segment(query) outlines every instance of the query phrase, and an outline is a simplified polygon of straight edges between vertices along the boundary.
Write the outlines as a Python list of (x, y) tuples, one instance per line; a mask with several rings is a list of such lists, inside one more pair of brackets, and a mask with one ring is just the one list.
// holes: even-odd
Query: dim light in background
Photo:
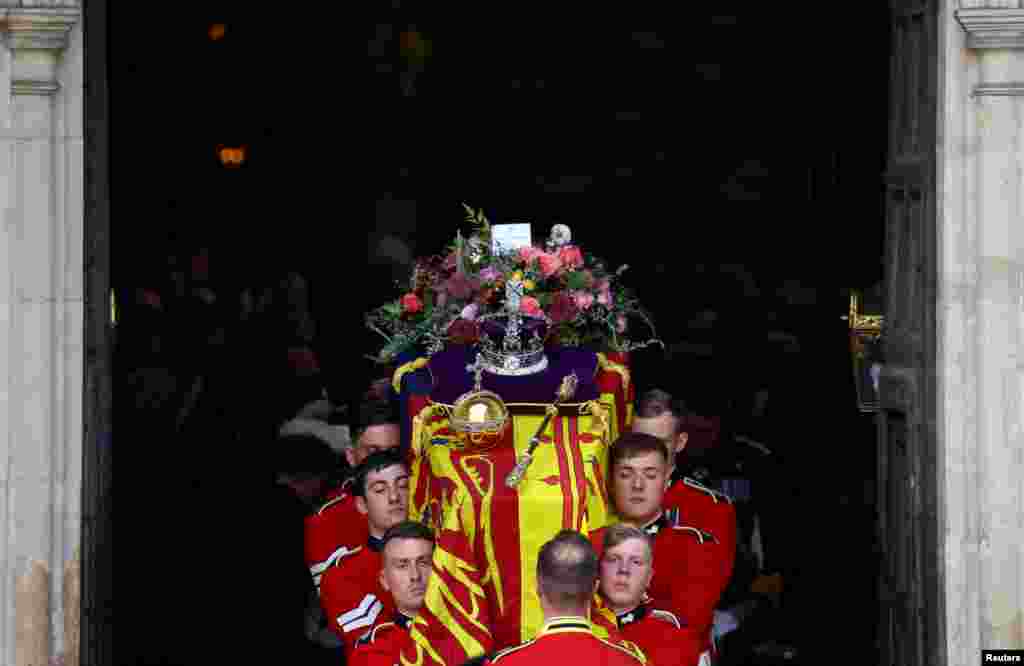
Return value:
[(245, 145), (237, 146), (231, 146), (221, 145), (217, 147), (217, 156), (223, 166), (227, 168), (238, 168), (246, 161), (247, 149)]
[(208, 30), (208, 35), (211, 41), (219, 41), (224, 38), (226, 31), (226, 25), (222, 23), (213, 23)]

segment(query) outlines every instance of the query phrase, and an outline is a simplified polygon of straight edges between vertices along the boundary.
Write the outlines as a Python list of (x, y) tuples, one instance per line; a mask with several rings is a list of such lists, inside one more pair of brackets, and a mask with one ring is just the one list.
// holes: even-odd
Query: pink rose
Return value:
[(488, 282), (494, 282), (498, 280), (501, 276), (501, 272), (497, 269), (493, 267), (489, 266), (480, 271), (480, 277), (483, 281)]
[(624, 315), (620, 315), (617, 317), (616, 328), (617, 333), (621, 334), (625, 332), (627, 325), (627, 321)]
[(401, 304), (404, 311), (408, 313), (417, 313), (423, 309), (423, 305), (419, 298), (413, 293), (406, 293), (401, 299)]
[(583, 266), (583, 257), (579, 247), (572, 245), (566, 245), (559, 249), (558, 256), (563, 265), (569, 268), (577, 268)]
[(519, 248), (519, 257), (527, 266), (535, 259), (545, 253), (537, 247), (531, 246)]
[(572, 294), (573, 300), (577, 308), (581, 310), (587, 310), (593, 305), (594, 297), (590, 292), (582, 291), (574, 291)]
[(477, 303), (471, 303), (466, 306), (462, 310), (460, 315), (462, 319), (470, 321), (474, 321), (477, 317), (479, 309)]
[(546, 253), (541, 253), (537, 258), (538, 264), (542, 275), (546, 278), (550, 277), (562, 268), (562, 263), (558, 256)]
[(610, 306), (612, 301), (610, 291), (606, 290), (603, 290), (598, 292), (596, 301), (601, 305), (606, 306)]
[(549, 311), (549, 316), (553, 323), (557, 324), (566, 322), (575, 318), (577, 311), (574, 300), (571, 295), (565, 292), (558, 292), (553, 296), (551, 305)]
[(536, 298), (527, 296), (520, 299), (520, 311), (528, 315), (537, 317), (542, 316), (543, 313), (539, 302)]

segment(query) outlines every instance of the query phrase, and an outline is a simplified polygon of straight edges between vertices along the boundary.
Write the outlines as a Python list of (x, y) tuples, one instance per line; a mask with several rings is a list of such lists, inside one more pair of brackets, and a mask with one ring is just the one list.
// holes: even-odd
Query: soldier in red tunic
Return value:
[(348, 663), (352, 666), (392, 666), (399, 663), (403, 649), (411, 648), (414, 642), (409, 633), (409, 627), (423, 605), (427, 581), (431, 572), (434, 540), (432, 531), (420, 522), (406, 521), (390, 528), (383, 537), (382, 566), (379, 576), (381, 586), (393, 596), (396, 612), (386, 621), (377, 623), (372, 630), (358, 640)]
[[(723, 591), (731, 578), (735, 561), (737, 532), (735, 508), (727, 495), (706, 487), (690, 477), (682, 477), (671, 484), (663, 498), (663, 508), (677, 512), (678, 522), (709, 532), (722, 546), (721, 551), (724, 555), (720, 562), (721, 570), (721, 585)], [(690, 414), (684, 402), (661, 390), (653, 389), (645, 393), (638, 402), (636, 416), (632, 425), (633, 431), (652, 435), (662, 440), (669, 449), (670, 480), (675, 471), (675, 459), (685, 448), (688, 442), (687, 424)]]
[(408, 488), (409, 474), (406, 462), (395, 449), (370, 454), (357, 469), (352, 486), (355, 496), (355, 506), (367, 528), (368, 536), (365, 542), (336, 560), (335, 564), (326, 570), (321, 579), (321, 604), (331, 627), (344, 641), (347, 649), (351, 649), (357, 639), (369, 630), (379, 617), (388, 617), (393, 613), (394, 605), (391, 594), (380, 584), (382, 539), (389, 528), (406, 520), (408, 516)]
[(563, 530), (541, 548), (537, 566), (537, 592), (545, 620), (543, 627), (535, 638), (520, 645), (501, 650), (483, 663), (510, 666), (522, 664), (580, 664), (608, 666), (633, 666), (650, 663), (636, 645), (626, 640), (604, 640), (593, 633), (589, 619), (592, 601), (598, 582), (598, 560), (591, 544), (580, 533), (570, 530)]
[(638, 645), (648, 658), (648, 663), (658, 666), (702, 666), (710, 662), (710, 654), (705, 648), (706, 638), (687, 626), (672, 612), (655, 607), (647, 593), (654, 571), (653, 540), (645, 531), (620, 522), (605, 529), (602, 555), (600, 592), (608, 608), (616, 614), (619, 632), (622, 637)]
[[(678, 511), (663, 511), (662, 507), (669, 471), (666, 448), (658, 437), (631, 431), (617, 439), (610, 451), (610, 469), (612, 501), (622, 522), (640, 529), (654, 539), (654, 560), (673, 564), (654, 571), (648, 593), (657, 607), (672, 612), (694, 632), (704, 638), (703, 650), (712, 649), (712, 629), (715, 608), (727, 581), (723, 576), (722, 560), (727, 557), (722, 543), (711, 533), (698, 527), (683, 524)], [(607, 527), (592, 533), (590, 538), (601, 556)]]
[[(356, 508), (356, 499), (350, 488), (354, 477), (350, 475), (326, 493), (327, 500), (319, 509), (304, 520), (304, 545), (305, 559), (318, 591), (323, 573), (340, 558), (349, 555), (368, 542), (367, 522)], [(353, 471), (372, 453), (397, 448), (400, 442), (399, 418), (385, 398), (370, 398), (362, 402), (357, 408), (350, 425), (352, 444), (343, 451), (348, 463)]]

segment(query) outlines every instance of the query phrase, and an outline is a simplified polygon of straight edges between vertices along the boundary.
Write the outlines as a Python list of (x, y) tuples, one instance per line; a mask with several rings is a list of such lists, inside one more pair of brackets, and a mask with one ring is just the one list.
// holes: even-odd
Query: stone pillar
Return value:
[(944, 460), (943, 497), (944, 558), (948, 664), (977, 663), (982, 648), (1024, 648), (1024, 379), (1024, 79), (1024, 11), (1019, 0), (944, 0), (940, 23), (940, 116), (938, 152), (938, 228), (937, 363), (940, 460)]
[[(78, 3), (67, 0), (0, 0), (0, 299), (0, 663), (33, 666), (63, 654), (66, 662), (77, 663), (77, 655), (65, 655), (65, 599), (77, 604), (78, 590), (64, 588), (66, 579), (77, 585), (75, 560), (79, 548), (82, 456), (83, 223), (82, 40)], [(47, 622), (38, 621), (39, 609), (45, 607)], [(77, 617), (77, 609), (67, 609), (71, 617)]]

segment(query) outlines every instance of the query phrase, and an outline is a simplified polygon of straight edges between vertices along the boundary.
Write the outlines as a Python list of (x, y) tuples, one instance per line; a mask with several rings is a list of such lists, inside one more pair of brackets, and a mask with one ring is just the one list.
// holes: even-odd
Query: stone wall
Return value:
[(65, 663), (78, 664), (78, 598), (82, 452), (83, 122), (83, 39), (76, 2), (0, 2), (0, 259), (0, 575), (0, 663), (35, 666), (63, 657)]
[(938, 431), (942, 478), (948, 664), (977, 662), (981, 649), (1024, 648), (1024, 412), (1024, 163), (1024, 38), (1019, 27), (1024, 16), (1019, 0), (944, 2), (940, 35), (940, 124), (938, 154), (938, 393)]

